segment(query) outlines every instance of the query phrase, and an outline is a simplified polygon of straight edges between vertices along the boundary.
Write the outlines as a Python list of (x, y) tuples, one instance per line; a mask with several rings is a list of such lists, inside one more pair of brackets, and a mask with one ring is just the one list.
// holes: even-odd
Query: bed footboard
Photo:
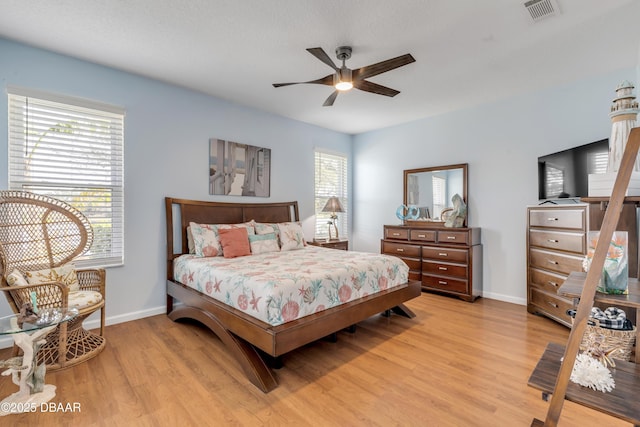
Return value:
[(167, 315), (174, 321), (181, 319), (192, 319), (202, 323), (218, 336), (240, 365), (248, 380), (266, 394), (278, 386), (275, 375), (261, 355), (258, 349), (270, 356), (277, 357), (302, 346), (353, 325), (379, 313), (383, 314), (392, 312), (410, 318), (415, 317), (414, 313), (402, 303), (421, 295), (421, 283), (415, 281), (326, 310), (282, 325), (272, 326), (244, 314), (190, 288), (172, 281), (167, 281), (167, 300), (178, 299), (182, 304), (173, 306)]

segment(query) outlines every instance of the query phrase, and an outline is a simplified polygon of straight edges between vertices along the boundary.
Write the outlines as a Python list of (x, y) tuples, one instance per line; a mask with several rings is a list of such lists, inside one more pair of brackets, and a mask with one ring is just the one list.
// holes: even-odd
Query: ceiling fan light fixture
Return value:
[(334, 86), (336, 90), (343, 91), (347, 91), (353, 88), (352, 75), (352, 71), (343, 65), (334, 75)]

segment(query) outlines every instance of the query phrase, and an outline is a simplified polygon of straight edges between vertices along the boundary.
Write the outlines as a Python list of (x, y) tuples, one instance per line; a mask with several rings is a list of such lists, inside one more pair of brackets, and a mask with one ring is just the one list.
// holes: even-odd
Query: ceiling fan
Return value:
[(394, 69), (411, 63), (416, 61), (410, 53), (377, 63), (352, 70), (346, 67), (345, 61), (351, 57), (352, 47), (348, 46), (341, 46), (336, 49), (337, 59), (342, 61), (342, 66), (338, 67), (321, 47), (309, 48), (306, 50), (324, 63), (336, 71), (335, 72), (319, 79), (305, 82), (277, 83), (272, 84), (277, 87), (299, 84), (321, 84), (329, 86), (333, 86), (336, 90), (324, 101), (323, 106), (332, 106), (340, 91), (347, 91), (354, 88), (364, 91), (386, 96), (392, 97), (401, 92), (366, 80), (365, 79)]

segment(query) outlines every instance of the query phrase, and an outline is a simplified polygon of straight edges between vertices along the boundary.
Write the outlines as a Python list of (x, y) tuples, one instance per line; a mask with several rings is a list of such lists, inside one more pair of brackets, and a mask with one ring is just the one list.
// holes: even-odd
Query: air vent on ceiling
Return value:
[(555, 0), (531, 0), (524, 3), (524, 5), (533, 21), (536, 22), (542, 19), (554, 16), (560, 13), (558, 5)]

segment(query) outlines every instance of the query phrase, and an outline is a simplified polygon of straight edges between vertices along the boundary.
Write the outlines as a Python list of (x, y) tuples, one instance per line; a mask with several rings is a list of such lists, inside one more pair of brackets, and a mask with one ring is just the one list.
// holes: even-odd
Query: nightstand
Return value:
[(329, 241), (325, 239), (321, 240), (317, 240), (313, 239), (315, 240), (308, 242), (308, 244), (321, 247), (335, 249), (348, 251), (348, 239), (333, 239)]

